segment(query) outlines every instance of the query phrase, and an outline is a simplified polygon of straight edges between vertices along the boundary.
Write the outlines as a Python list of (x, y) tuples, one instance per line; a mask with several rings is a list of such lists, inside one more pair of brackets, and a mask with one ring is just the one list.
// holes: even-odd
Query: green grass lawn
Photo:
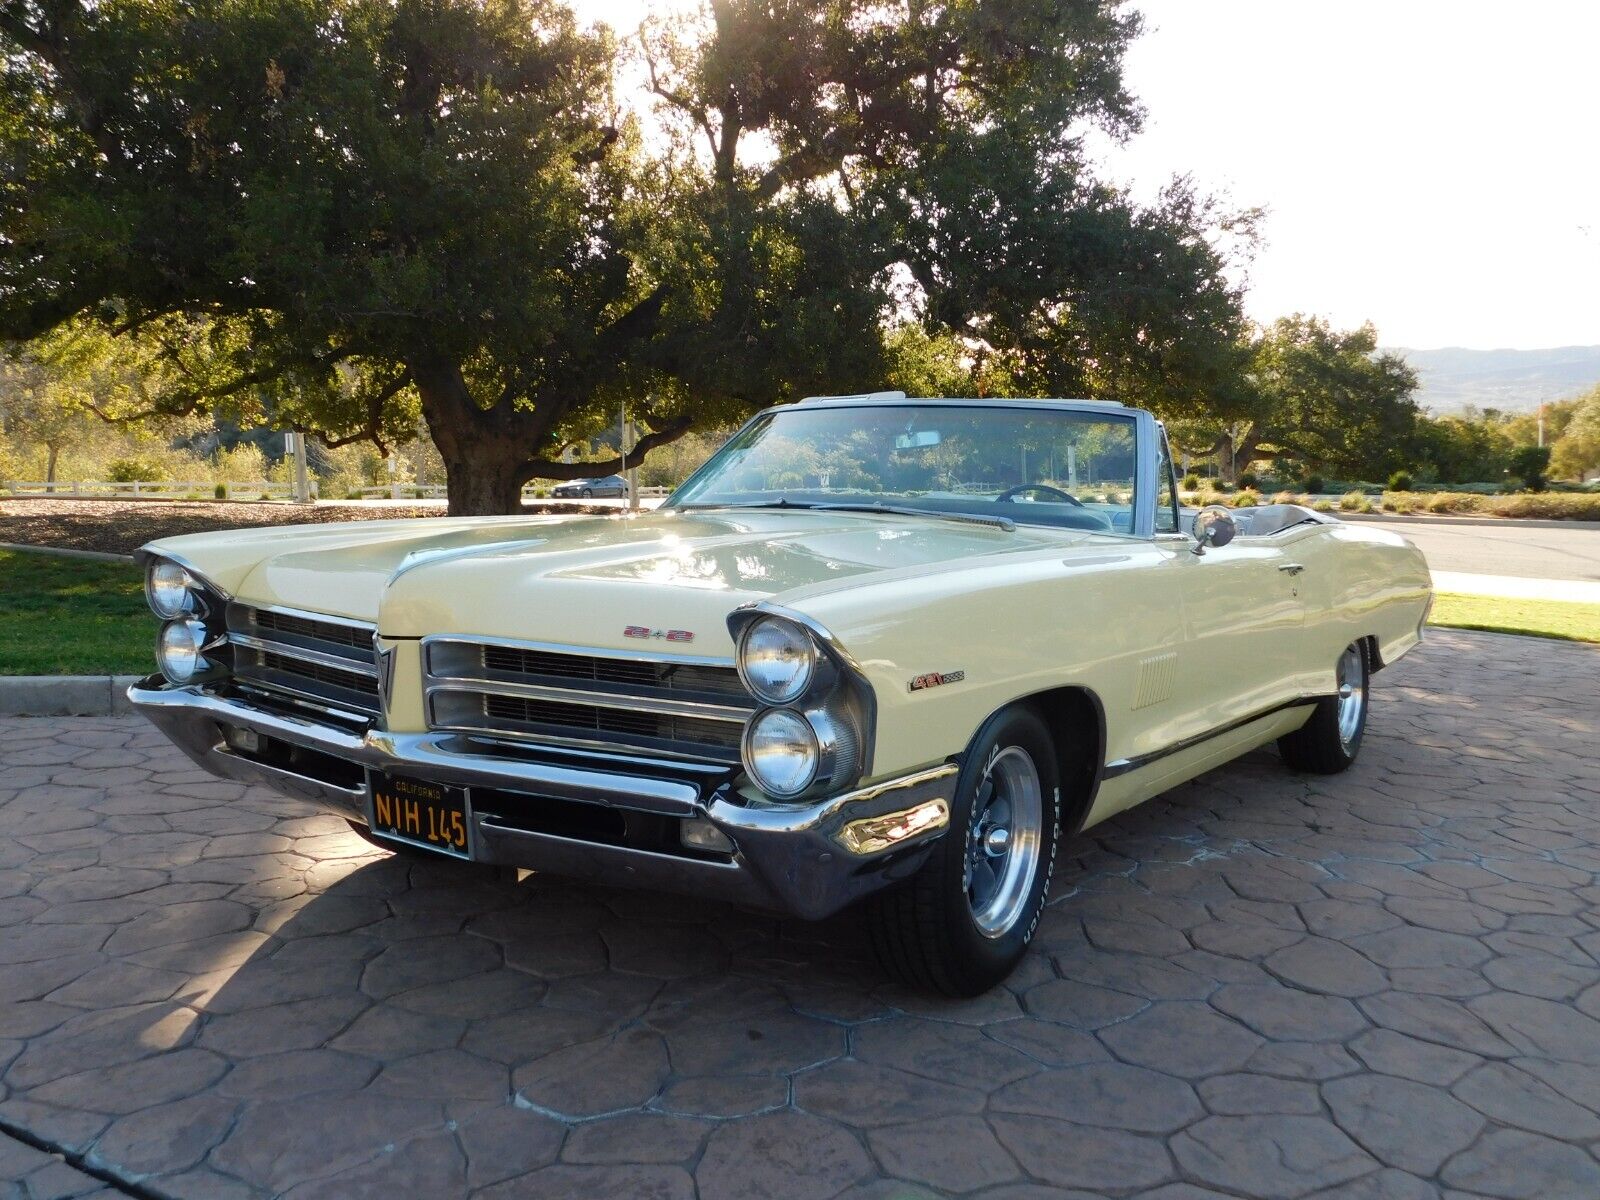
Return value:
[(141, 571), (133, 564), (81, 560), (24, 552), (0, 550), (0, 675), (146, 674), (154, 669), (152, 649), (157, 626), (145, 603)]
[(1600, 604), (1567, 601), (1537, 600), (1441, 593), (1436, 595), (1430, 621), (1434, 625), (1600, 643)]

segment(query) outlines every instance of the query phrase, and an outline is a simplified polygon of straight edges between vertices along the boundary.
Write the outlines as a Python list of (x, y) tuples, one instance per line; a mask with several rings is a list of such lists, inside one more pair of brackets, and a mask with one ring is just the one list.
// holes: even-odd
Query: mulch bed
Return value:
[[(128, 554), (150, 540), (181, 534), (261, 526), (438, 517), (445, 515), (443, 505), (373, 505), (333, 503), (310, 505), (258, 502), (186, 502), (25, 498), (0, 500), (0, 542)], [(597, 506), (533, 504), (523, 506), (529, 515), (551, 512), (613, 514), (618, 510)]]

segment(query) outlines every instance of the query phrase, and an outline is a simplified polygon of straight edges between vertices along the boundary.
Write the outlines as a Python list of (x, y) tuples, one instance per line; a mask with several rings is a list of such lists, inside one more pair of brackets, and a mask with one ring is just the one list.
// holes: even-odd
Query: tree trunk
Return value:
[(521, 456), (496, 453), (500, 446), (484, 446), (475, 451), (469, 446), (463, 454), (441, 452), (445, 468), (448, 491), (448, 513), (452, 516), (500, 515), (518, 513), (521, 508)]
[(52, 495), (55, 490), (54, 486), (56, 475), (60, 450), (58, 446), (52, 444), (48, 446), (46, 477), (45, 481), (47, 485), (46, 492)]
[(445, 466), (449, 516), (467, 516), (516, 514), (521, 508), (520, 490), (527, 451), (516, 439), (501, 414), (480, 408), (472, 399), (457, 364), (429, 358), (411, 364), (427, 426)]

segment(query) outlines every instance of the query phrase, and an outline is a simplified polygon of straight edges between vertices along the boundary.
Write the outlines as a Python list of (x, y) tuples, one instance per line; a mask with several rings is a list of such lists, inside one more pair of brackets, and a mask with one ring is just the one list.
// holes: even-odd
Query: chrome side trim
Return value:
[(430, 635), (421, 639), (424, 655), (425, 670), (432, 674), (433, 668), (428, 652), (435, 645), (458, 645), (470, 648), (483, 645), (490, 645), (577, 657), (589, 657), (670, 665), (686, 665), (735, 669), (735, 661), (731, 657), (696, 655), (656, 655), (640, 653), (630, 650), (560, 644), (490, 636)]
[(748, 708), (691, 701), (675, 701), (640, 695), (628, 695), (575, 688), (566, 688), (451, 675), (429, 677), (449, 682), (434, 682), (426, 690), (431, 715), (432, 699), (438, 693), (462, 693), (474, 695), (491, 695), (683, 717), (741, 723), (751, 714)]
[(349, 658), (303, 647), (293, 643), (266, 640), (246, 634), (228, 633), (227, 640), (231, 643), (255, 650), (311, 663), (331, 669), (376, 680), (379, 675), (377, 665), (359, 659)]
[(1141, 769), (1167, 757), (1195, 747), (1205, 742), (1293, 708), (1311, 706), (1328, 697), (1324, 694), (1308, 694), (1267, 708), (1196, 735), (1186, 738), (1153, 752), (1107, 762), (1101, 778), (1109, 779)]

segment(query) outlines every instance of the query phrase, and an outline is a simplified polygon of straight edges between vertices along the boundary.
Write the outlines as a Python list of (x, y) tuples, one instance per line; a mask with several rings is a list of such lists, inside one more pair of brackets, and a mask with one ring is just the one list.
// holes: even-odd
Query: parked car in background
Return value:
[(556, 498), (582, 498), (627, 497), (628, 487), (625, 477), (618, 475), (610, 475), (605, 477), (575, 480), (559, 485), (552, 489), (551, 495)]
[(199, 764), (220, 776), (266, 784), (343, 817), (384, 849), (713, 896), (811, 919), (857, 904), (887, 967), (912, 984), (950, 994), (976, 994), (1004, 978), (1022, 958), (1047, 901), (1060, 839), (1268, 742), (1298, 771), (1344, 771), (1361, 751), (1371, 677), (1419, 643), (1432, 594), (1422, 555), (1399, 536), (1290, 505), (1181, 511), (1165, 431), (1149, 413), (1099, 401), (913, 399), (891, 394), (813, 399), (758, 414), (655, 512), (623, 518), (434, 519), (181, 536), (143, 547), (161, 672), (130, 689), (131, 700)]

